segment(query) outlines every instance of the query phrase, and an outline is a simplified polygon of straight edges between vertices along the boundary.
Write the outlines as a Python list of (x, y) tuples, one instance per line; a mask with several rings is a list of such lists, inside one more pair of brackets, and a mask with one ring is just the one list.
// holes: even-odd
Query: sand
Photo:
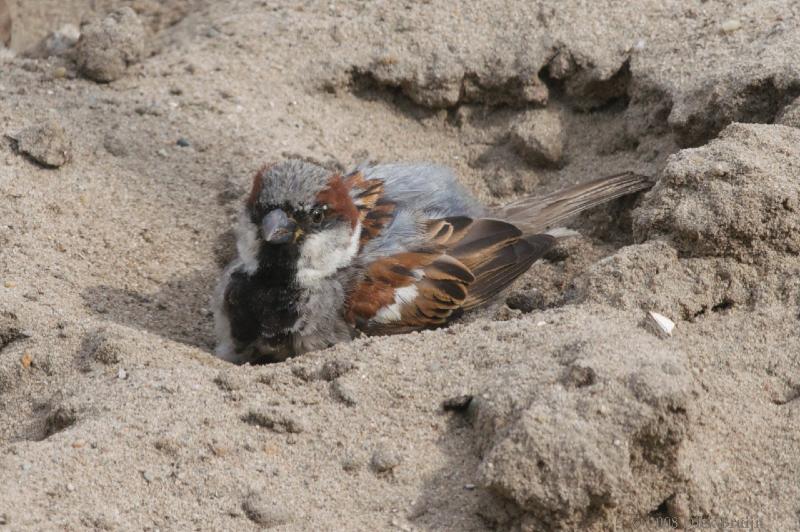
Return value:
[[(0, 48), (0, 530), (612, 530), (747, 526), (772, 530), (800, 530), (800, 336), (797, 316), (800, 297), (800, 88), (798, 6), (785, 1), (610, 2), (308, 2), (169, 0), (9, 0), (13, 23), (9, 50)], [(265, 162), (291, 156), (306, 158), (335, 169), (375, 161), (430, 161), (450, 166), (477, 197), (491, 205), (629, 169), (653, 177), (653, 190), (585, 213), (569, 225), (583, 234), (561, 243), (496, 302), (447, 329), (385, 338), (366, 338), (270, 366), (233, 366), (214, 358), (209, 298), (221, 267), (232, 255), (230, 226), (253, 172)], [(648, 321), (648, 311), (659, 312), (677, 323), (671, 336), (660, 335)]]

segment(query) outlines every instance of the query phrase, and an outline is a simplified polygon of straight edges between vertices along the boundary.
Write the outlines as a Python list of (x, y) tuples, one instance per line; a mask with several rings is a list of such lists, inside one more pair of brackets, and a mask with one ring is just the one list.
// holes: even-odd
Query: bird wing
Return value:
[(348, 293), (346, 317), (355, 326), (371, 334), (389, 334), (442, 326), (458, 316), (464, 311), (484, 304), (523, 273), (555, 243), (556, 238), (545, 234), (525, 236), (519, 228), (507, 222), (486, 218), (450, 217), (428, 221), (424, 242), (415, 250), (382, 257), (370, 263), (362, 276)]

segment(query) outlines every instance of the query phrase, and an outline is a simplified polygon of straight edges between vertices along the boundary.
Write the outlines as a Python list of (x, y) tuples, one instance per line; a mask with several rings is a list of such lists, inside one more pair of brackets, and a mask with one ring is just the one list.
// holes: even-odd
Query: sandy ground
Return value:
[[(0, 530), (488, 530), (724, 528), (800, 529), (800, 258), (800, 6), (791, 1), (650, 1), (315, 2), (170, 0), (11, 0), (11, 49), (0, 51)], [(270, 366), (232, 366), (214, 359), (209, 297), (221, 265), (231, 256), (230, 225), (251, 175), (265, 161), (300, 156), (337, 169), (366, 161), (431, 161), (451, 166), (479, 199), (494, 204), (627, 169), (651, 175), (657, 185), (649, 192), (587, 213), (571, 224), (585, 235), (566, 241), (533, 268), (495, 305), (446, 330), (359, 341)], [(671, 338), (657, 335), (646, 320), (652, 309), (678, 323)]]

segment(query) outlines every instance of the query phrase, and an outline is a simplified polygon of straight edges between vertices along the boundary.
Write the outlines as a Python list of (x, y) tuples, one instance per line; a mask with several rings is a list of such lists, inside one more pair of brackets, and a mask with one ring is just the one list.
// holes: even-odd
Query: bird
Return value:
[(348, 173), (333, 171), (301, 159), (288, 159), (262, 167), (255, 175), (235, 226), (237, 255), (223, 271), (212, 297), (217, 357), (238, 364), (277, 362), (363, 336), (396, 334), (445, 327), (466, 312), (489, 304), (562, 238), (574, 233), (558, 225), (577, 213), (619, 197), (648, 189), (652, 184), (649, 177), (628, 172), (598, 179), (539, 197), (527, 196), (497, 208), (482, 204), (463, 187), (449, 168), (426, 163), (363, 164)]

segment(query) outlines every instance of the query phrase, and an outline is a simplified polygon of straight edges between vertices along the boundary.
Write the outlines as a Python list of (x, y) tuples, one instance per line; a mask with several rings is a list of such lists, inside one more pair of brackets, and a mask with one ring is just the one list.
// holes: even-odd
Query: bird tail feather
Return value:
[(556, 225), (583, 211), (623, 196), (651, 188), (653, 183), (649, 177), (629, 172), (625, 172), (580, 184), (543, 196), (527, 196), (494, 210), (494, 216), (517, 225), (528, 233), (537, 233), (553, 231), (556, 238), (571, 236), (563, 231), (568, 231)]

